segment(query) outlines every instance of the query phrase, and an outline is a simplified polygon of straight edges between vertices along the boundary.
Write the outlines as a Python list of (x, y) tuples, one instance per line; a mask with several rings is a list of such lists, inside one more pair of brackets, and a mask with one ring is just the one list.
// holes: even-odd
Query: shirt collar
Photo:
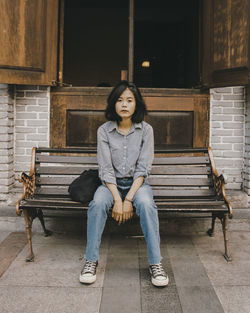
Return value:
[[(116, 121), (110, 121), (110, 123), (108, 129), (109, 132), (113, 131), (114, 129), (118, 130), (118, 126)], [(142, 128), (142, 124), (141, 122), (139, 123), (134, 123), (132, 126), (130, 131), (132, 131), (137, 128), (141, 129)]]

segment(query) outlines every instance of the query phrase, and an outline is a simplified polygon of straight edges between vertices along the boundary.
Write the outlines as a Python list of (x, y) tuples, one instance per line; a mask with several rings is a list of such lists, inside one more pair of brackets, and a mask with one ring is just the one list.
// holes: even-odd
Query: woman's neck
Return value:
[(131, 128), (132, 124), (132, 123), (131, 119), (123, 119), (123, 120), (119, 122), (118, 127), (120, 129), (129, 130)]

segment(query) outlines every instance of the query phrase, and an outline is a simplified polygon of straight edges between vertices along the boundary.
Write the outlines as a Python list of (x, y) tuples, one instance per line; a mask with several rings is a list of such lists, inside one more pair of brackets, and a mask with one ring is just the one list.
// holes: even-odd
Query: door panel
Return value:
[(250, 0), (213, 0), (209, 1), (203, 0), (203, 56), (203, 84), (208, 87), (240, 85), (244, 85), (249, 83), (249, 18)]
[(1, 0), (0, 5), (0, 27), (1, 31), (0, 36), (0, 82), (12, 84), (27, 84), (52, 85), (52, 81), (56, 80), (57, 62), (57, 43), (58, 21), (58, 0), (11, 0)]
[[(178, 148), (191, 147), (204, 147), (208, 145), (209, 131), (208, 111), (209, 109), (209, 94), (200, 94), (199, 91), (189, 90), (179, 90), (163, 89), (159, 90), (153, 89), (149, 90), (145, 88), (141, 90), (147, 106), (148, 114), (145, 120), (151, 124), (154, 130), (156, 149)], [(96, 135), (97, 129), (101, 124), (105, 122), (104, 112), (106, 107), (106, 100), (110, 92), (111, 88), (89, 88), (85, 87), (77, 88), (55, 88), (51, 94), (51, 102), (50, 141), (51, 147), (96, 147)]]

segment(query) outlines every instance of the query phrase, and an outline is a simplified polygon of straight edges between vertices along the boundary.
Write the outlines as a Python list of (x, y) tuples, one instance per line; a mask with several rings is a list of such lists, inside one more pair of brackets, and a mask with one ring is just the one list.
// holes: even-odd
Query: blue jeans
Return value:
[[(136, 209), (136, 213), (140, 218), (140, 223), (147, 245), (149, 260), (149, 264), (156, 264), (161, 261), (159, 227), (158, 212), (153, 197), (152, 190), (148, 183), (144, 182), (142, 186), (138, 190), (135, 195), (133, 201), (133, 205)], [(94, 198), (90, 203), (88, 212), (87, 229), (87, 243), (85, 255), (86, 259), (90, 261), (97, 261), (99, 257), (99, 249), (102, 235), (106, 222), (108, 212), (113, 205), (113, 197), (106, 185), (100, 185), (95, 193)], [(117, 187), (123, 201), (133, 182), (133, 178), (127, 178), (125, 179), (117, 179)]]

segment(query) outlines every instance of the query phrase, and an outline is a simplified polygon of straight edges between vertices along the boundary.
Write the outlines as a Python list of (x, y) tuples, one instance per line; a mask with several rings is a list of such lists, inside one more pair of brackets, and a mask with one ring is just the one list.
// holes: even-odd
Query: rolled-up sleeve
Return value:
[(116, 181), (114, 169), (112, 163), (111, 154), (107, 137), (105, 130), (103, 127), (99, 127), (97, 133), (97, 157), (99, 168), (99, 176), (102, 181), (102, 182), (115, 184), (116, 186)]
[(133, 178), (134, 180), (138, 177), (142, 176), (146, 178), (147, 178), (151, 170), (153, 160), (154, 156), (154, 138), (153, 129), (149, 124), (144, 130), (145, 133), (143, 135), (142, 144), (140, 152), (139, 157), (136, 164), (134, 173)]

